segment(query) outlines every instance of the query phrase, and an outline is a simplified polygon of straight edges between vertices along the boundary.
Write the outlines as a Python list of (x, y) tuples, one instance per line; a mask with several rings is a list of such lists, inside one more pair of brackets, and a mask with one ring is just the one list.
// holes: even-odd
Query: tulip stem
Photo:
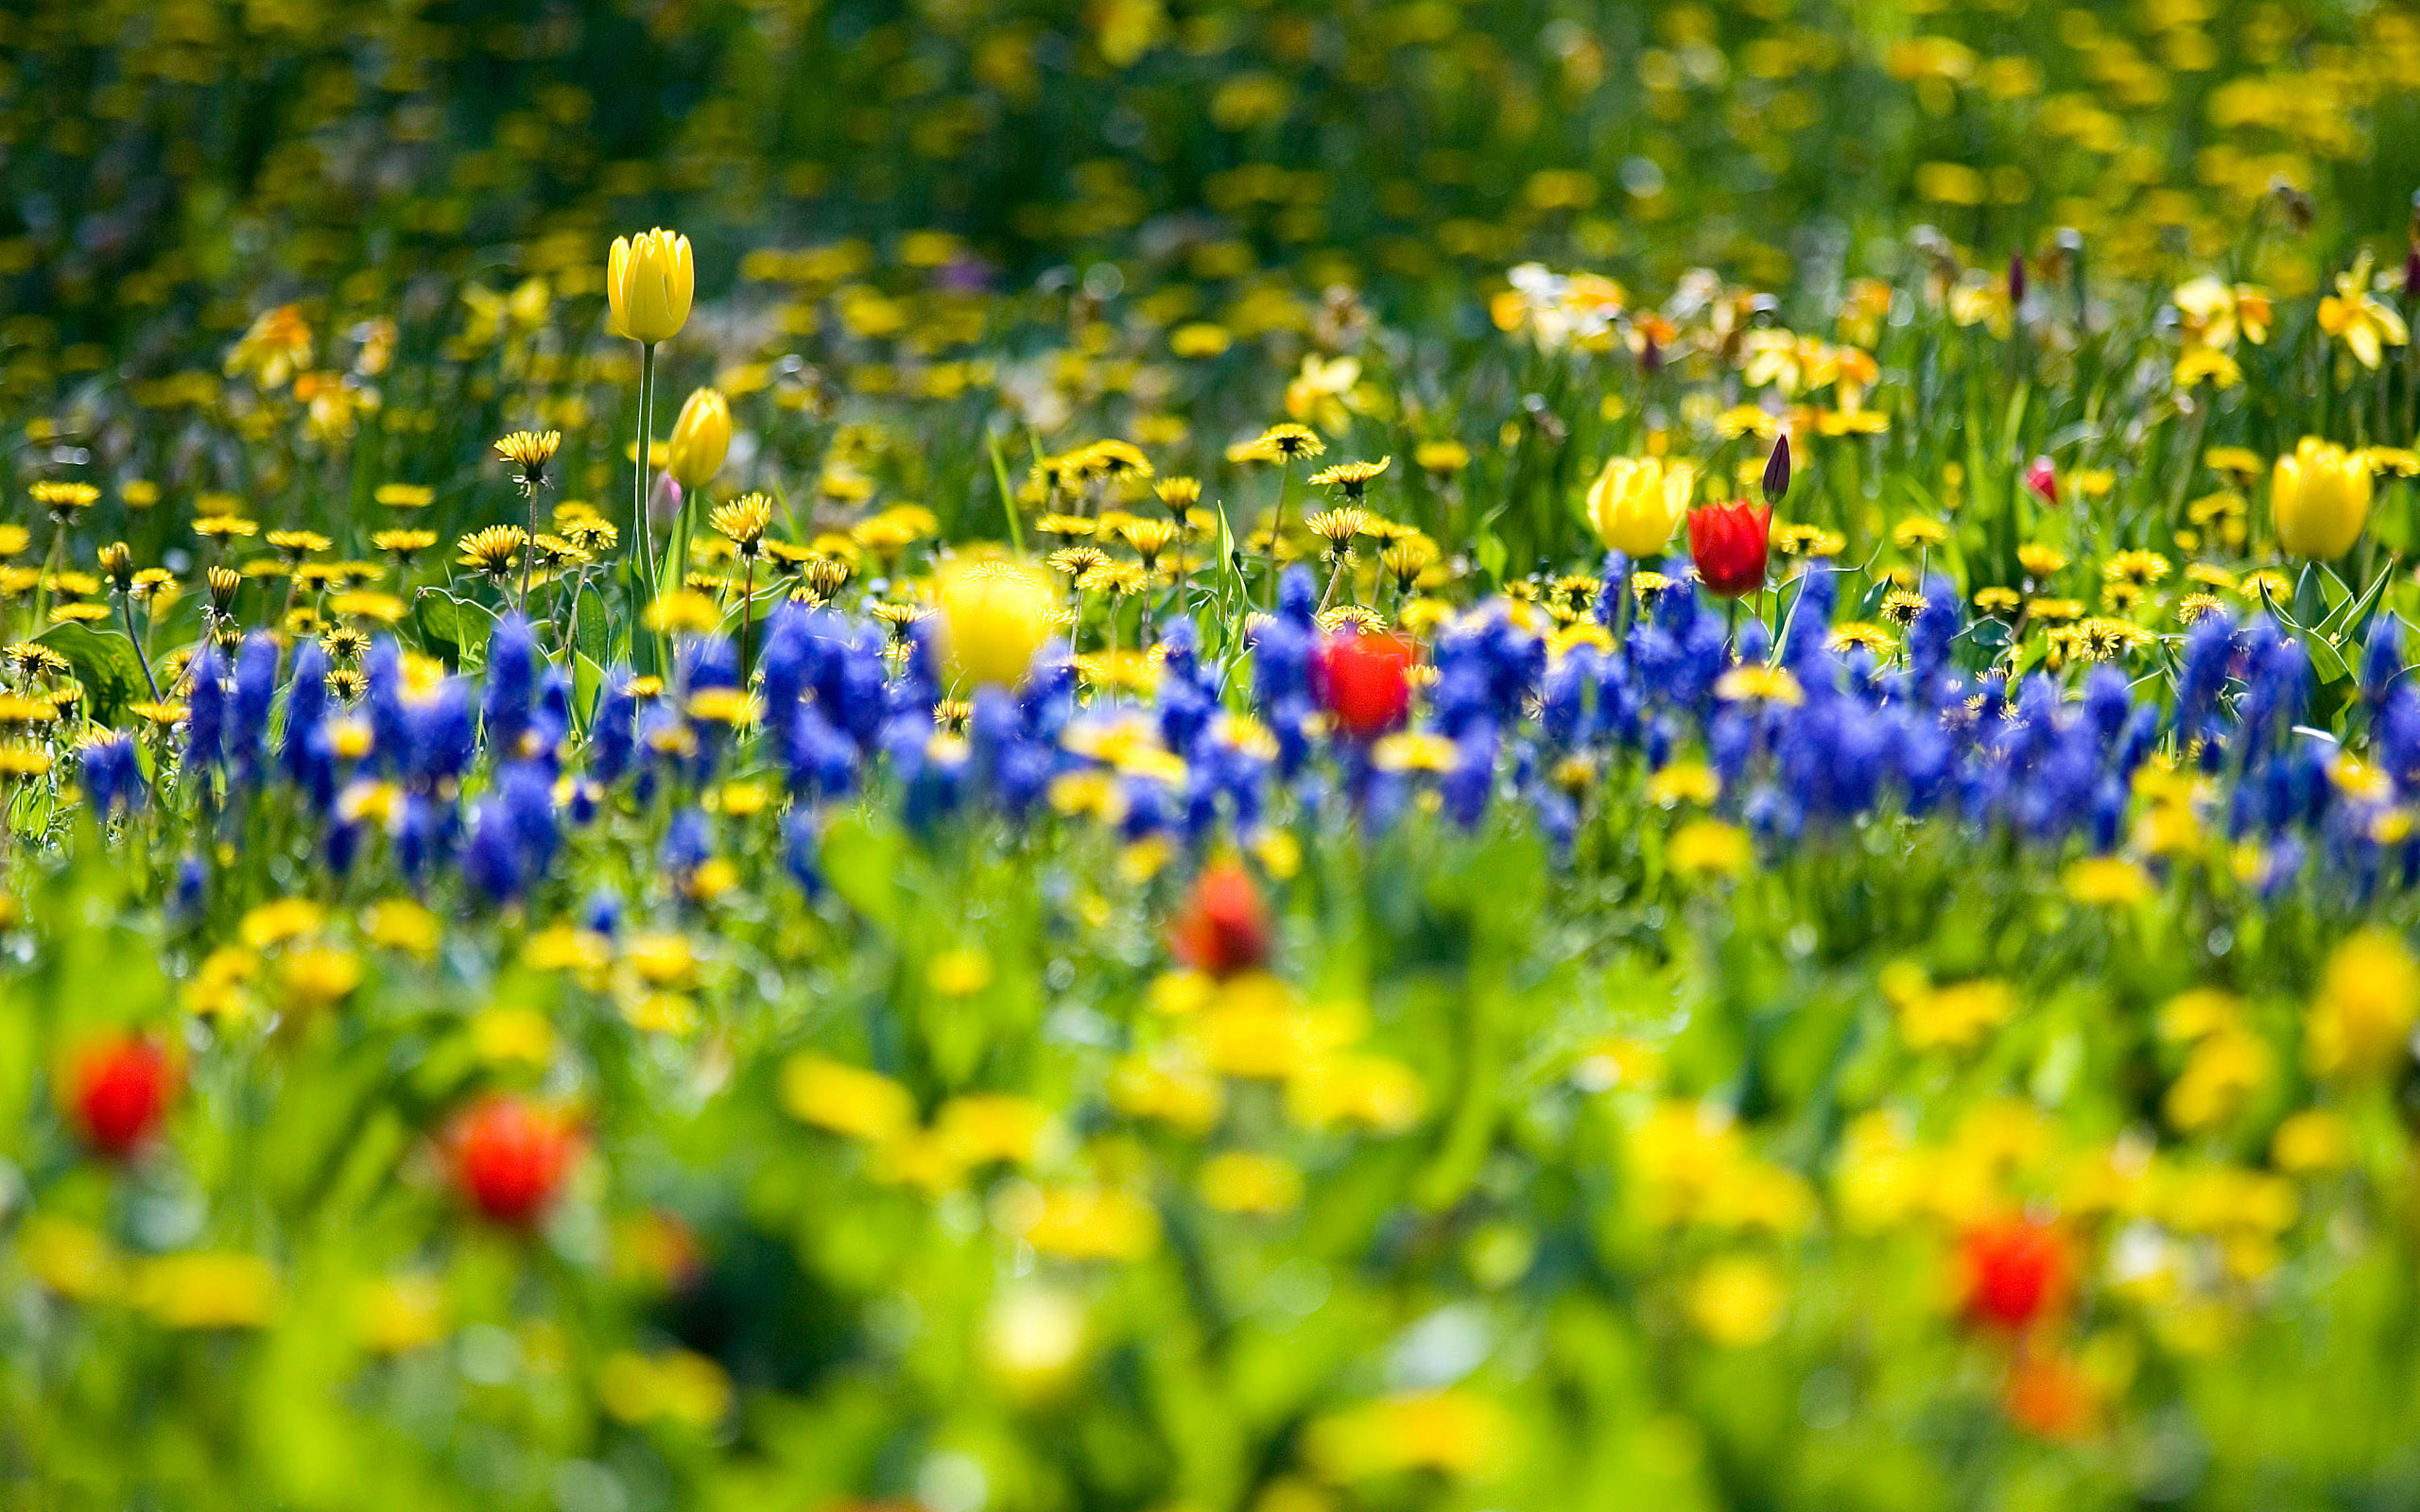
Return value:
[(634, 661), (645, 609), (653, 596), (653, 567), (648, 519), (648, 497), (651, 490), (651, 406), (655, 344), (642, 341), (637, 446), (634, 471), (635, 493), (630, 546), (631, 557), (631, 633)]

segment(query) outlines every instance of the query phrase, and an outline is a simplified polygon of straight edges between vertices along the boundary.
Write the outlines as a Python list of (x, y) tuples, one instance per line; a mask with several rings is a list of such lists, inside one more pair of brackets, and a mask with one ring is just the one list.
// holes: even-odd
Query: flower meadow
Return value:
[(1508, 1512), (1518, 1507), (2420, 1507), (2420, 11), (2386, 5), (1353, 0), (622, 1), (30, 0), (0, 17), (0, 1482), (25, 1507), (795, 1508), (803, 1512)]

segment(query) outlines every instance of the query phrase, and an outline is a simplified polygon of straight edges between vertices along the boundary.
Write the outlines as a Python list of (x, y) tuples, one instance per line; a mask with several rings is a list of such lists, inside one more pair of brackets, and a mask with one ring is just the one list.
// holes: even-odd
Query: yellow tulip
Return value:
[(2374, 481), (2365, 456), (2331, 442), (2306, 436), (2291, 455), (2279, 457), (2274, 466), (2271, 505), (2280, 546), (2289, 556), (2323, 559), (2342, 556), (2360, 538), (2371, 506)]
[(939, 647), (952, 684), (1015, 684), (1025, 674), (1037, 652), (1051, 637), (1058, 598), (1050, 576), (1038, 567), (1013, 560), (949, 560), (935, 571), (934, 581), (941, 632)]
[(677, 335), (688, 318), (694, 292), (694, 269), (688, 238), (658, 228), (634, 238), (615, 238), (609, 255), (607, 284), (611, 331), (651, 346)]
[(665, 455), (664, 466), (684, 490), (695, 490), (710, 481), (724, 460), (731, 443), (732, 424), (726, 397), (717, 389), (703, 387), (694, 390), (679, 413)]
[(1588, 518), (1606, 546), (1635, 558), (1663, 552), (1689, 505), (1697, 473), (1687, 463), (1668, 463), (1659, 457), (1609, 459), (1587, 492)]

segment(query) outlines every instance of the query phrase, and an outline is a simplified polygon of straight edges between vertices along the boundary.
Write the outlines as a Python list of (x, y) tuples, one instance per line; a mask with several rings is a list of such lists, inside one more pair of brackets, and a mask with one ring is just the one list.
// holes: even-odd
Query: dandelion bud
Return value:
[(103, 577), (110, 579), (110, 585), (122, 593), (134, 585), (134, 549), (122, 541), (112, 541), (95, 555)]

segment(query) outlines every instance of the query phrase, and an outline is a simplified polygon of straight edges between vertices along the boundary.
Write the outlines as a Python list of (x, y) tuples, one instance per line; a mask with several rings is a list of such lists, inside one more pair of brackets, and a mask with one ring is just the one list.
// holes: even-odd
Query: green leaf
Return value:
[(592, 586), (581, 588), (576, 607), (573, 629), (573, 648), (578, 656), (585, 658), (600, 668), (611, 661), (609, 635), (611, 616), (601, 594)]
[(834, 891), (856, 912), (886, 930), (895, 928), (899, 914), (897, 877), (901, 847), (896, 832), (854, 816), (836, 818), (823, 833), (821, 859), (824, 876)]
[(49, 627), (36, 640), (68, 660), (86, 691), (88, 714), (105, 725), (130, 704), (149, 695), (133, 643), (120, 632), (95, 629), (80, 623), (67, 622)]
[(2297, 581), (2292, 605), (2292, 619), (2300, 627), (2315, 627), (2325, 619), (2331, 607), (2325, 586), (2325, 573), (2315, 566), (2306, 568)]
[(574, 711), (583, 725), (593, 714), (605, 679), (604, 672), (600, 665), (584, 652), (575, 651), (572, 660)]
[(424, 587), (415, 602), (414, 616), (431, 648), (460, 662), (483, 648), (493, 625), (493, 616), (482, 607), (460, 599), (441, 589)]

